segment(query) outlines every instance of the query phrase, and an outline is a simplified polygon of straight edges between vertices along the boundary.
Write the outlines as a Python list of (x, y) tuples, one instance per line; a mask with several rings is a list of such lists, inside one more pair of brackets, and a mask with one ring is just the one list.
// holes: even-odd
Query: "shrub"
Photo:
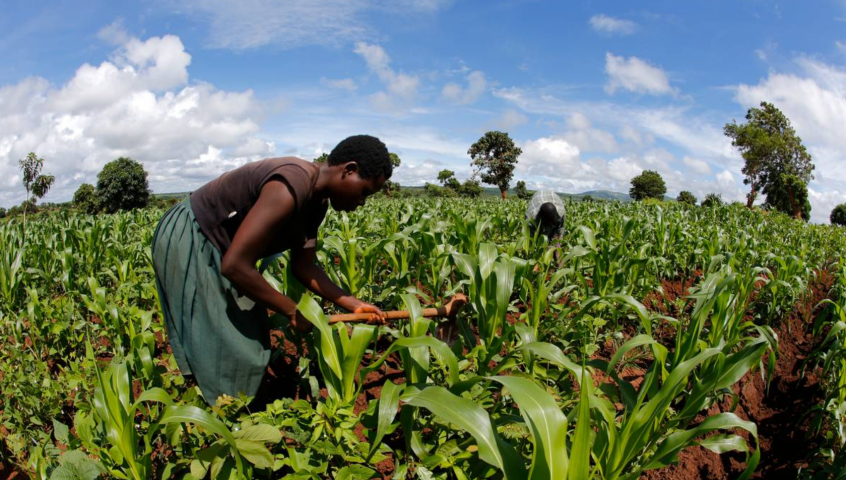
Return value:
[(528, 200), (532, 197), (532, 192), (526, 189), (526, 185), (524, 181), (517, 181), (514, 191), (516, 195), (519, 199)]
[(678, 196), (677, 199), (678, 202), (694, 206), (696, 205), (697, 201), (696, 197), (689, 191), (681, 191)]
[(462, 184), (458, 187), (457, 192), (460, 196), (470, 198), (477, 198), (482, 195), (483, 190), (481, 186), (479, 181), (468, 179)]
[(424, 187), (424, 190), (427, 195), (434, 197), (448, 197), (455, 196), (453, 190), (432, 184), (426, 183)]
[(95, 189), (93, 185), (87, 183), (83, 183), (74, 194), (72, 202), (76, 209), (87, 214), (95, 214), (99, 209), (99, 203)]
[(723, 205), (723, 201), (720, 194), (714, 193), (708, 193), (705, 197), (701, 205), (704, 207), (718, 207)]
[(830, 215), (830, 221), (832, 225), (846, 226), (846, 204), (838, 204), (832, 211)]

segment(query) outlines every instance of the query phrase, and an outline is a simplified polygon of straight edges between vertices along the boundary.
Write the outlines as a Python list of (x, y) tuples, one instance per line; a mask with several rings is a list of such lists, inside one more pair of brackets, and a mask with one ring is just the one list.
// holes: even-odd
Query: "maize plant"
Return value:
[[(496, 245), (489, 243), (484, 243), (479, 246), (478, 257), (463, 253), (452, 253), (456, 268), (466, 279), (468, 296), (475, 313), (479, 335), (483, 348), (490, 354), (498, 353), (499, 346), (510, 338), (511, 329), (505, 320), (511, 301), (514, 285), (526, 266), (526, 262), (515, 258), (500, 258)], [(468, 346), (476, 343), (468, 341)]]
[[(685, 460), (684, 449), (701, 446), (746, 462), (728, 475), (742, 479), (774, 460), (765, 428), (720, 408), (740, 402), (737, 384), (752, 374), (764, 377), (764, 389), (776, 375), (785, 318), (802, 316), (815, 338), (804, 368), (820, 381), (821, 403), (795, 411), (797, 425), (808, 415), (812, 450), (800, 476), (838, 479), (846, 469), (844, 450), (846, 293), (846, 238), (840, 229), (797, 222), (782, 215), (729, 206), (701, 209), (670, 203), (566, 202), (565, 234), (554, 240), (532, 232), (521, 200), (419, 198), (374, 200), (352, 213), (329, 212), (318, 235), (317, 263), (344, 289), (384, 309), (405, 308), (411, 318), (382, 326), (329, 324), (329, 305), (310, 296), (288, 268), (291, 253), (263, 260), (258, 268), (270, 285), (298, 302), (301, 314), (316, 327), (304, 336), (282, 329), (296, 348), (275, 350), (272, 361), (291, 366), (276, 382), (306, 385), (298, 398), (271, 398), (266, 404), (246, 396), (223, 397), (209, 407), (169, 353), (151, 266), (150, 242), (162, 209), (151, 208), (97, 217), (62, 211), (29, 219), (25, 227), (17, 218), (0, 220), (0, 337), (7, 343), (0, 353), (0, 460), (26, 470), (34, 478), (285, 478), (289, 479), (370, 478), (639, 479), (643, 473)], [(443, 305), (456, 292), (468, 294), (469, 304), (457, 319), (461, 340), (449, 345), (436, 338), (438, 320), (422, 317), (422, 306)], [(812, 287), (833, 276), (835, 285), (818, 308), (795, 309), (808, 302)], [(270, 324), (285, 326), (277, 314)]]
[(330, 397), (339, 402), (349, 402), (355, 399), (359, 388), (355, 381), (358, 368), (369, 344), (375, 341), (377, 333), (376, 327), (371, 325), (354, 325), (348, 334), (347, 326), (340, 322), (330, 326), (328, 319), (319, 306), (311, 297), (305, 295), (300, 302), (298, 308), (305, 318), (315, 326), (318, 333), (313, 344), (317, 352), (319, 367), (327, 386)]

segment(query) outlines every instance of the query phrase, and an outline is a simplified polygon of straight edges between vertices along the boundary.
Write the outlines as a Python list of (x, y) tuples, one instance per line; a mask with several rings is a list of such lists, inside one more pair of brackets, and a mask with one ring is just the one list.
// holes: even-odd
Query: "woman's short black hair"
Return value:
[(387, 181), (391, 177), (393, 168), (389, 153), (384, 143), (375, 137), (367, 135), (355, 135), (347, 138), (340, 142), (330, 153), (327, 160), (328, 165), (332, 166), (352, 161), (357, 162), (359, 176), (366, 179), (378, 177), (382, 174)]

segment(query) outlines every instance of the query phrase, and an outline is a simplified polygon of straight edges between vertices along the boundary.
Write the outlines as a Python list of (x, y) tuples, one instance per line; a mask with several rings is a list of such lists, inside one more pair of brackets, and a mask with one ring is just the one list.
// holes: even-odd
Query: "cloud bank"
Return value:
[(14, 84), (0, 87), (0, 205), (8, 206), (22, 202), (24, 193), (17, 161), (31, 151), (45, 158), (45, 171), (56, 176), (56, 183), (45, 201), (67, 201), (82, 182), (96, 182), (96, 175), (105, 163), (120, 156), (129, 156), (142, 162), (150, 175), (151, 186), (156, 192), (192, 189), (231, 168), (273, 152), (274, 146), (260, 137), (258, 113), (261, 109), (252, 92), (227, 92), (203, 82), (189, 83), (188, 68), (192, 59), (177, 36), (167, 35), (145, 39), (128, 38), (112, 55), (110, 60), (97, 65), (83, 64), (64, 85), (53, 85), (43, 78), (31, 77)]

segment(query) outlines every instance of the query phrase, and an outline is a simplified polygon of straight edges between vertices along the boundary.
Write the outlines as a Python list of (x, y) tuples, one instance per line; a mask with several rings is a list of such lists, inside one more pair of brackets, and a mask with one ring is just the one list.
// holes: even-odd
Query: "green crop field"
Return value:
[[(529, 235), (522, 200), (416, 198), (403, 200), (375, 199), (351, 215), (331, 212), (322, 226), (318, 258), (332, 279), (353, 294), (386, 309), (411, 310), (413, 319), (383, 326), (328, 324), (329, 307), (310, 295), (287, 273), (283, 256), (263, 272), (273, 286), (298, 301), (302, 313), (316, 328), (302, 337), (286, 328), (287, 319), (272, 314), (274, 355), (260, 398), (221, 398), (209, 408), (195, 385), (181, 376), (168, 349), (151, 266), (150, 242), (161, 208), (94, 216), (64, 212), (0, 221), (0, 461), (36, 479), (339, 478), (508, 479), (771, 478), (842, 478), (846, 471), (842, 445), (846, 437), (846, 274), (844, 229), (811, 225), (777, 214), (731, 206), (704, 209), (673, 202), (567, 202), (566, 235), (558, 246)], [(443, 303), (459, 292), (470, 298), (457, 320), (457, 339), (442, 336), (441, 320), (421, 317), (419, 308)], [(672, 477), (688, 465), (694, 477)]]

